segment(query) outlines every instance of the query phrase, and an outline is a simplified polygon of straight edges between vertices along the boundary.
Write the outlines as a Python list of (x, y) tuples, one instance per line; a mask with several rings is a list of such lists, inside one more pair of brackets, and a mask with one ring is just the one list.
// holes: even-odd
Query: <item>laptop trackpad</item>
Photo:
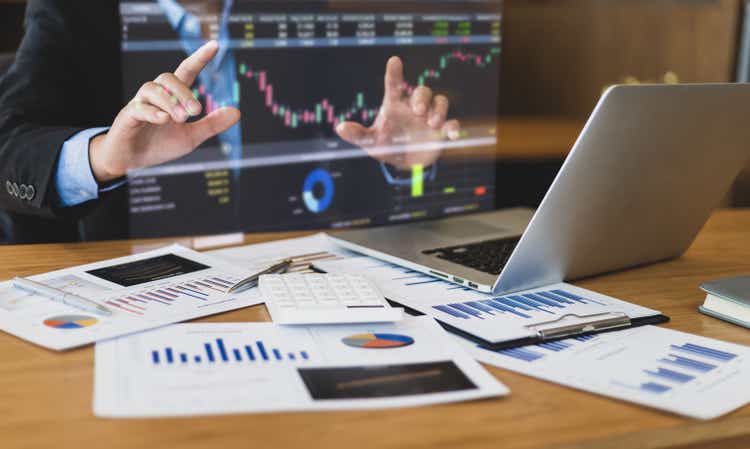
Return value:
[(468, 236), (477, 237), (493, 235), (508, 232), (506, 228), (495, 226), (476, 220), (467, 218), (468, 219), (437, 220), (439, 221), (421, 223), (418, 229), (439, 234), (445, 237), (449, 237), (455, 239), (463, 239)]

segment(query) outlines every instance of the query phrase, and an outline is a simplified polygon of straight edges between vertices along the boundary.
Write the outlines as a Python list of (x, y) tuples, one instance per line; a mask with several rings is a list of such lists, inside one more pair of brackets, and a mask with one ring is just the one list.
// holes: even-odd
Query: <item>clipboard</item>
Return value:
[(568, 315), (563, 316), (556, 320), (527, 326), (536, 331), (536, 336), (494, 343), (482, 339), (476, 336), (441, 322), (440, 323), (447, 331), (461, 336), (476, 343), (483, 348), (491, 350), (499, 350), (531, 345), (547, 342), (567, 339), (573, 337), (589, 335), (620, 330), (638, 326), (662, 324), (671, 321), (669, 317), (661, 314), (647, 317), (631, 318), (623, 313), (611, 312), (577, 317), (584, 321), (573, 324), (562, 322)]
[[(491, 342), (437, 319), (436, 320), (445, 330), (473, 342), (486, 349), (495, 351), (566, 339), (573, 337), (591, 335), (600, 333), (616, 331), (639, 326), (662, 324), (671, 321), (668, 316), (661, 314), (645, 317), (631, 318), (627, 314), (619, 312), (606, 312), (588, 315), (566, 314), (556, 319), (525, 326), (536, 333), (535, 336), (499, 342)], [(403, 308), (412, 315), (422, 315), (424, 314), (399, 302), (388, 299), (391, 303)]]

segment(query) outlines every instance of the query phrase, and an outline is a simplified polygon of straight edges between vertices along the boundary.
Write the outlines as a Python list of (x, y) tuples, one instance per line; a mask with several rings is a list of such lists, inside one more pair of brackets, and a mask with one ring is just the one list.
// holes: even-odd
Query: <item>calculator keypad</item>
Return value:
[(396, 321), (401, 319), (402, 309), (392, 308), (377, 288), (368, 280), (360, 276), (344, 274), (283, 274), (279, 275), (265, 275), (260, 278), (259, 285), (267, 306), (274, 321), (283, 324), (299, 324)]

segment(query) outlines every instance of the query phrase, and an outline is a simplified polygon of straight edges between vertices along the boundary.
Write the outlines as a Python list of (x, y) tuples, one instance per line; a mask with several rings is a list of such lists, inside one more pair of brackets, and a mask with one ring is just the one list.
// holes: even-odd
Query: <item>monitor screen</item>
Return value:
[[(121, 1), (123, 89), (124, 99), (132, 98), (143, 83), (175, 69), (182, 59), (208, 39), (218, 39), (221, 49), (191, 88), (207, 113), (223, 106), (237, 106), (242, 114), (239, 124), (202, 144), (196, 151), (178, 160), (128, 173), (131, 235), (145, 237), (301, 229), (321, 229), (392, 224), (494, 208), (496, 127), (498, 122), (502, 0), (445, 1), (441, 0), (316, 1), (312, 0)], [(372, 126), (383, 102), (385, 64), (392, 55), (402, 58), (405, 97), (421, 84), (450, 99), (449, 117), (462, 123), (458, 139), (410, 140), (409, 135), (366, 150), (341, 140), (334, 129), (345, 120)], [(407, 167), (392, 165), (386, 155), (402, 157), (414, 151), (435, 156)]]

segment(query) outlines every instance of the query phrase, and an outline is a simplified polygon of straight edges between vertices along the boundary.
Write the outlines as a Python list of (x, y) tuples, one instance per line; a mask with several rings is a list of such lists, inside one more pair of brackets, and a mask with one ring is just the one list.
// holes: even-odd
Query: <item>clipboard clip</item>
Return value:
[[(587, 315), (567, 314), (562, 316), (557, 319), (525, 326), (527, 328), (534, 331), (541, 340), (545, 340), (558, 339), (590, 332), (596, 332), (623, 327), (627, 327), (631, 326), (631, 320), (627, 314), (620, 312), (606, 312)], [(576, 321), (569, 324), (565, 323), (572, 320)]]

